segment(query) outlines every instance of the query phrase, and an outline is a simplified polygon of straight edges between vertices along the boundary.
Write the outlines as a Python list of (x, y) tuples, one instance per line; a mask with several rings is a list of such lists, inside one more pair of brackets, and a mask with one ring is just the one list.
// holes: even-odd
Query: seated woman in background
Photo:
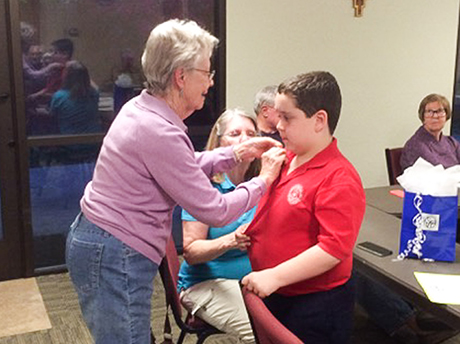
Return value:
[(453, 137), (443, 135), (442, 131), (447, 120), (451, 119), (451, 110), (449, 102), (444, 96), (436, 94), (430, 94), (421, 101), (418, 112), (419, 117), (423, 124), (406, 143), (403, 150), (400, 162), (403, 170), (413, 165), (418, 158), (420, 157), (434, 165), (440, 164), (447, 168), (455, 165), (460, 164), (460, 145)]
[[(244, 343), (255, 343), (250, 323), (240, 291), (239, 280), (251, 271), (251, 266), (245, 249), (249, 244), (249, 237), (244, 235), (242, 225), (247, 224), (253, 219), (255, 207), (244, 214), (236, 221), (220, 228), (210, 227), (194, 219), (191, 215), (184, 211), (182, 215), (183, 223), (183, 231), (184, 259), (179, 274), (178, 288), (181, 292), (181, 301), (188, 310), (215, 327), (226, 333), (236, 335)], [(255, 115), (246, 113), (237, 109), (231, 109), (226, 111), (219, 117), (211, 131), (206, 148), (207, 150), (236, 144), (255, 136), (257, 132)], [(236, 185), (255, 176), (260, 168), (257, 160), (251, 163), (242, 162), (225, 174), (215, 175), (212, 179), (212, 185), (222, 193), (226, 193), (234, 189)]]

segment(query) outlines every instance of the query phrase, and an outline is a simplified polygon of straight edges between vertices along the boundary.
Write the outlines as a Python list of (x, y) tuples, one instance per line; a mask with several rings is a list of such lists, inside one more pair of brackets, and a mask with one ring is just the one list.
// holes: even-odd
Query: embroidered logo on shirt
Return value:
[(298, 184), (295, 184), (290, 190), (287, 197), (287, 200), (290, 205), (294, 205), (300, 202), (303, 196), (303, 190), (304, 192), (302, 185)]

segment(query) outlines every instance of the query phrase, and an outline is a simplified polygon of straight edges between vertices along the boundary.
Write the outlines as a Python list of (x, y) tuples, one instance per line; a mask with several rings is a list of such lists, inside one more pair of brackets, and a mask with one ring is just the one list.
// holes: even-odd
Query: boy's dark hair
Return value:
[(278, 93), (287, 95), (292, 97), (296, 103), (296, 106), (304, 112), (309, 119), (311, 117), (320, 110), (326, 111), (328, 115), (328, 124), (331, 135), (333, 134), (337, 125), (339, 119), (341, 107), (341, 93), (337, 82), (334, 76), (328, 72), (322, 71), (315, 71), (298, 75), (282, 83), (278, 87)]
[(72, 58), (74, 47), (72, 40), (71, 40), (67, 38), (62, 38), (64, 39), (60, 39), (53, 41), (51, 45), (58, 51), (62, 53), (66, 53), (70, 59)]

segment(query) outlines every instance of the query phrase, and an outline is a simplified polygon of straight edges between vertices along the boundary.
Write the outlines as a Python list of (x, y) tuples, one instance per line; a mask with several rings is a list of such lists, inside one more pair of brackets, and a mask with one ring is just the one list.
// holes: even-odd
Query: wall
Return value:
[[(459, 10), (459, 0), (367, 0), (362, 18), (355, 18), (351, 0), (291, 0), (287, 1), (271, 0), (227, 0), (227, 107), (240, 106), (252, 111), (253, 97), (257, 90), (268, 84), (277, 84), (285, 79), (298, 73), (315, 70), (328, 70), (336, 76), (342, 89), (343, 105), (341, 117), (336, 133), (341, 150), (357, 168), (366, 187), (380, 186), (388, 184), (384, 154), (384, 148), (402, 146), (420, 125), (417, 115), (418, 104), (425, 95), (435, 92), (452, 99), (453, 92)], [(449, 133), (450, 121), (444, 130)]]

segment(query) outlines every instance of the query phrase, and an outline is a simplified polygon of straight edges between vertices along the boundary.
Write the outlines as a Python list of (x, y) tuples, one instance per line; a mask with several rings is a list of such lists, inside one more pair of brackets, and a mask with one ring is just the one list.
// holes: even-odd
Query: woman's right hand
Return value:
[(263, 179), (268, 187), (272, 184), (279, 174), (282, 166), (285, 161), (286, 157), (286, 152), (284, 148), (274, 147), (262, 154), (262, 162), (261, 171), (259, 177)]

